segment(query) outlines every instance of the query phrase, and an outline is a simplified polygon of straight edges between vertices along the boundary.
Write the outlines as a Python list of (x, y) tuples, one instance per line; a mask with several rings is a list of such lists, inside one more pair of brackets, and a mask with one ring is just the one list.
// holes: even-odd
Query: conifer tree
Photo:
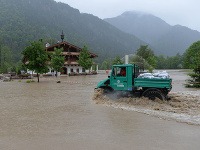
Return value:
[(193, 73), (190, 73), (189, 76), (193, 79), (189, 80), (189, 82), (185, 85), (188, 87), (193, 87), (200, 88), (200, 41), (196, 41), (198, 42), (193, 43), (186, 51), (184, 55), (185, 55), (184, 62), (185, 67), (193, 70)]
[(92, 66), (93, 62), (91, 57), (90, 59), (91, 56), (89, 52), (88, 51), (87, 47), (85, 46), (84, 46), (80, 53), (78, 62), (80, 66), (81, 66), (85, 69), (88, 69)]
[(119, 56), (117, 56), (113, 59), (112, 64), (113, 65), (118, 65), (123, 64), (123, 62)]
[(52, 53), (51, 60), (51, 66), (56, 72), (56, 78), (57, 76), (57, 72), (60, 72), (62, 68), (62, 67), (64, 64), (64, 56), (61, 55), (62, 51), (62, 49), (59, 49), (55, 48), (55, 50), (53, 51), (55, 51), (53, 55)]

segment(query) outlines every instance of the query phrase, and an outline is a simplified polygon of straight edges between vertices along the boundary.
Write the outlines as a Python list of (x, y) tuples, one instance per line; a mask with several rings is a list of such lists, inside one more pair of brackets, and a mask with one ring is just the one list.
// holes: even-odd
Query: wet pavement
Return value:
[[(200, 145), (199, 141), (200, 137), (200, 126), (181, 123), (171, 120), (166, 120), (133, 111), (129, 111), (122, 109), (97, 105), (92, 99), (94, 92), (94, 88), (99, 80), (106, 78), (107, 74), (100, 74), (89, 76), (77, 76), (54, 78), (55, 77), (42, 78), (40, 83), (35, 82), (31, 83), (26, 83), (24, 79), (20, 82), (17, 80), (10, 82), (0, 82), (0, 150), (54, 150), (79, 149), (83, 150), (104, 149), (115, 149), (157, 150), (169, 150), (174, 149), (178, 150), (199, 149)], [(168, 72), (174, 80), (172, 92), (191, 92), (199, 93), (199, 90), (185, 89), (182, 83), (187, 78), (184, 72), (170, 71)], [(59, 79), (62, 83), (56, 83)]]

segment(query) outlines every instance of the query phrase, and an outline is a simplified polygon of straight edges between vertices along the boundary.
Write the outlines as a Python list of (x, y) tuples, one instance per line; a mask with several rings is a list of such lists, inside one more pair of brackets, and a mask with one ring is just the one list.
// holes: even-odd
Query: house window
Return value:
[(76, 72), (79, 73), (79, 68), (78, 69), (77, 67)]

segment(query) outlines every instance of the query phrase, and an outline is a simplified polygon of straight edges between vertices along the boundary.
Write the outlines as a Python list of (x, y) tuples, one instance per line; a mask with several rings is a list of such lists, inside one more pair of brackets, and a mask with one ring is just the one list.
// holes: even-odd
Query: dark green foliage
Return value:
[(85, 69), (88, 69), (92, 66), (93, 62), (91, 58), (90, 57), (90, 52), (89, 54), (88, 50), (86, 46), (84, 46), (80, 53), (78, 62), (80, 66), (81, 66)]
[(195, 69), (199, 67), (200, 67), (200, 41), (198, 41), (194, 43), (186, 50), (184, 60), (184, 65), (186, 68)]
[[(145, 60), (142, 56), (135, 55), (129, 56), (129, 63), (131, 64), (135, 64), (139, 66), (141, 70), (148, 69), (150, 70), (148, 71), (153, 71), (153, 67), (150, 65), (153, 61), (153, 66), (155, 65), (156, 70), (157, 69), (183, 69), (183, 56), (178, 53), (176, 56), (168, 57), (170, 56), (164, 56), (162, 55), (158, 56), (152, 55), (152, 60), (149, 61), (149, 59)], [(121, 60), (119, 56), (112, 59), (108, 59), (104, 60), (100, 67), (100, 69), (105, 69), (103, 70), (110, 69), (112, 66), (112, 61), (117, 62), (119, 61), (119, 63), (113, 63), (116, 64), (123, 64), (122, 59)], [(146, 54), (145, 51), (144, 54)], [(151, 52), (150, 52), (151, 54), (153, 53)]]
[(135, 64), (140, 67), (141, 70), (145, 70), (143, 69), (148, 68), (149, 64), (145, 61), (146, 60), (141, 57), (137, 55), (133, 55), (133, 56), (129, 58), (129, 63), (131, 64)]
[[(153, 51), (149, 48), (148, 49), (148, 45), (141, 45), (139, 49), (136, 51), (136, 55), (142, 58), (141, 60), (142, 60), (141, 64), (143, 64), (145, 65), (143, 65), (144, 69), (148, 69), (151, 73), (152, 72), (156, 65), (156, 58)], [(143, 61), (145, 61), (145, 64), (144, 63)]]
[(87, 14), (82, 13), (66, 4), (62, 3), (58, 3), (53, 0), (0, 0), (0, 38), (5, 46), (9, 46), (13, 53), (15, 62), (21, 58), (21, 51), (27, 46), (29, 41), (34, 41), (41, 38), (44, 39), (53, 39), (55, 40), (50, 40), (49, 44), (55, 44), (54, 42), (60, 41), (60, 34), (63, 29), (65, 36), (65, 40), (77, 46), (82, 47), (85, 45), (89, 45), (91, 49), (89, 51), (94, 53), (98, 55), (97, 61), (102, 62), (106, 58), (113, 58), (117, 55), (124, 56), (125, 53), (130, 53), (133, 49), (137, 49), (140, 45), (145, 43), (134, 36), (127, 34), (119, 30), (95, 16)]
[(21, 62), (23, 61), (18, 61), (20, 62), (17, 62), (15, 66), (13, 67), (15, 67), (15, 71), (13, 71), (17, 73), (15, 74), (21, 74), (22, 69), (23, 70), (26, 70), (26, 68), (25, 68), (23, 63)]
[(25, 64), (25, 66), (27, 69), (35, 71), (37, 73), (38, 81), (39, 83), (39, 74), (47, 73), (48, 71), (48, 62), (49, 60), (47, 52), (44, 49), (44, 47), (42, 41), (33, 41), (35, 42), (31, 42), (29, 46), (28, 45), (22, 53), (23, 55), (23, 61)]
[(193, 70), (193, 73), (189, 74), (189, 76), (193, 79), (189, 80), (189, 82), (185, 85), (188, 87), (193, 87), (200, 88), (200, 41), (196, 41), (198, 42), (193, 43), (186, 51), (184, 55), (184, 65), (185, 67)]
[(112, 65), (118, 65), (123, 64), (123, 62), (119, 56), (116, 56), (112, 61)]
[(6, 73), (11, 71), (13, 63), (12, 62), (12, 54), (10, 48), (6, 46), (1, 46), (0, 44), (0, 73)]
[(190, 87), (200, 88), (200, 69), (199, 68), (192, 71), (195, 73), (190, 73), (189, 75), (192, 79), (188, 81), (189, 82), (185, 85), (189, 87), (192, 86)]
[(177, 56), (170, 56), (172, 57), (166, 56), (168, 57), (161, 55), (156, 57), (157, 61), (156, 69), (182, 69), (183, 67), (183, 56), (179, 54), (175, 55)]
[(111, 69), (112, 65), (112, 61), (110, 59), (106, 59), (102, 62), (102, 66), (101, 64), (100, 69), (106, 70)]
[(55, 51), (51, 56), (51, 66), (56, 72), (56, 78), (57, 76), (57, 72), (61, 71), (61, 69), (64, 64), (64, 56), (61, 55), (63, 50), (61, 49), (54, 48), (56, 49), (53, 51)]
[[(88, 50), (98, 55), (97, 61), (102, 62), (106, 59), (112, 59), (118, 56), (122, 57), (126, 54), (130, 54), (140, 46), (145, 44), (147, 44), (136, 37), (132, 35), (124, 33), (106, 22), (92, 15), (82, 13), (66, 4), (58, 3), (53, 0), (0, 0), (0, 45), (8, 47), (11, 51), (12, 59), (16, 64), (21, 58), (21, 52), (29, 43), (29, 41), (34, 41), (41, 38), (50, 44), (54, 44), (58, 41), (60, 41), (60, 34), (63, 29), (65, 36), (65, 40), (80, 47), (87, 45), (92, 49)], [(187, 44), (193, 41), (193, 37), (199, 37), (197, 32), (191, 33), (187, 30), (177, 27), (169, 33), (169, 37), (174, 41), (166, 40), (161, 37), (161, 46), (155, 47), (154, 52), (156, 50), (169, 52), (175, 50), (172, 52), (183, 51), (185, 46), (177, 49), (176, 45), (182, 42)], [(163, 20), (161, 24), (164, 30), (161, 30), (156, 27), (153, 31), (148, 26), (147, 30), (138, 30), (140, 35), (149, 34), (153, 41), (156, 34), (151, 35), (157, 31), (156, 38), (161, 33), (168, 28)], [(145, 23), (145, 20), (150, 21), (154, 20), (159, 22), (159, 18), (150, 19), (147, 17), (144, 19), (138, 20), (133, 23), (139, 22), (140, 27), (150, 24)], [(181, 36), (183, 38), (179, 38), (179, 43), (177, 39), (173, 39), (171, 33), (175, 33), (179, 35), (185, 31)], [(190, 39), (190, 41), (184, 40), (184, 38)], [(128, 24), (133, 27), (132, 23)], [(122, 23), (125, 27), (125, 22)], [(157, 46), (157, 43), (153, 44)]]

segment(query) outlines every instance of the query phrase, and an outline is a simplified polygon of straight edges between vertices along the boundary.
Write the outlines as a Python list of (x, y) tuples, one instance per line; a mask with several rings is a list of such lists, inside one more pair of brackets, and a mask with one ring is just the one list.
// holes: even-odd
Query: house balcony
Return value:
[(64, 65), (78, 65), (78, 62), (76, 61), (65, 61)]

